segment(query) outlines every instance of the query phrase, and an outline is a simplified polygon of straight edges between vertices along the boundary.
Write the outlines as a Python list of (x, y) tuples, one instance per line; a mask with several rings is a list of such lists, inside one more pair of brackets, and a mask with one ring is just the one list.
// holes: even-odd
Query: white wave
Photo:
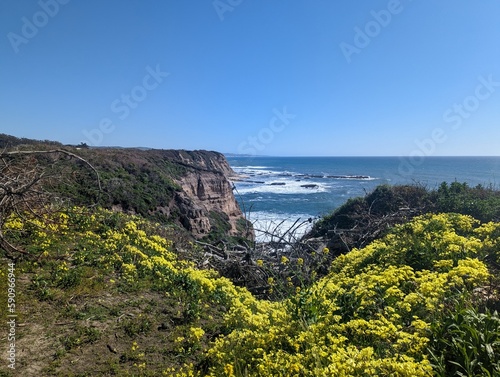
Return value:
[(234, 169), (267, 169), (270, 167), (264, 166), (260, 166), (248, 165), (246, 166), (230, 166)]
[(308, 220), (314, 218), (310, 215), (306, 214), (281, 214), (265, 212), (255, 212), (248, 214), (247, 219), (253, 224), (257, 243), (258, 242), (262, 242), (279, 241), (281, 236), (287, 242), (291, 243), (303, 236), (306, 232), (310, 230), (313, 224), (313, 223)]
[(263, 193), (280, 194), (284, 194), (288, 195), (293, 194), (312, 194), (322, 192), (329, 192), (329, 186), (321, 182), (308, 180), (300, 181), (282, 178), (267, 181), (263, 183), (256, 183), (248, 185), (248, 181), (244, 184), (235, 183), (239, 194)]
[(245, 169), (241, 171), (243, 174), (255, 176), (280, 176), (282, 173), (278, 171), (267, 170), (263, 169)]
[(252, 177), (274, 176), (278, 178), (289, 177), (300, 179), (316, 179), (337, 180), (370, 181), (380, 179), (369, 175), (337, 174), (323, 172), (319, 173), (306, 173), (283, 170), (270, 170), (270, 167), (264, 166), (240, 166), (238, 167), (232, 167), (235, 172)]
[(233, 168), (233, 170), (237, 173), (250, 178), (277, 176), (280, 175), (280, 172), (269, 170), (261, 169), (243, 168), (237, 169), (239, 168)]

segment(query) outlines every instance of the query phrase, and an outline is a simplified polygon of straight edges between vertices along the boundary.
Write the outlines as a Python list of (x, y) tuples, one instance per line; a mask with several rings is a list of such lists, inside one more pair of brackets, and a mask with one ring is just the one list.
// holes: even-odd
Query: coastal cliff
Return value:
[(104, 172), (103, 187), (108, 196), (104, 205), (123, 212), (136, 213), (164, 222), (172, 222), (177, 223), (190, 232), (193, 237), (197, 238), (230, 236), (235, 237), (252, 238), (252, 233), (247, 231), (246, 221), (234, 196), (230, 179), (236, 176), (223, 155), (217, 152), (209, 151), (114, 149), (104, 149), (102, 150), (84, 150), (83, 154), (89, 154), (89, 161), (98, 165)]
[(80, 156), (91, 164), (99, 172), (102, 190), (99, 191), (94, 172), (80, 164), (76, 164), (56, 156), (39, 158), (38, 163), (64, 177), (46, 187), (50, 191), (76, 205), (98, 205), (119, 212), (138, 214), (146, 218), (166, 224), (176, 224), (184, 228), (196, 239), (207, 238), (215, 241), (227, 237), (253, 238), (253, 233), (234, 196), (230, 179), (235, 178), (236, 174), (229, 165), (223, 154), (218, 152), (199, 150), (194, 151), (127, 148), (89, 148), (85, 146), (65, 146), (59, 143), (47, 141), (42, 142), (0, 134), (0, 143), (4, 148), (33, 150), (48, 149), (65, 149)]
[(245, 234), (243, 214), (234, 196), (230, 179), (236, 176), (223, 155), (217, 152), (205, 151), (194, 151), (173, 150), (164, 152), (166, 157), (172, 162), (185, 168), (185, 173), (175, 179), (182, 189), (175, 193), (174, 201), (179, 211), (181, 221), (184, 227), (198, 237), (202, 237), (214, 231), (221, 231), (220, 227), (225, 228), (230, 236), (250, 236), (250, 234)]

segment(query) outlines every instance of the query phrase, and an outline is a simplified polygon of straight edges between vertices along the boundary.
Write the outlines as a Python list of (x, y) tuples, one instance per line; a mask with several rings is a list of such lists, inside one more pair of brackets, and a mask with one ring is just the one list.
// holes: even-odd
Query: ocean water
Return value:
[(352, 197), (361, 196), (382, 184), (420, 184), (432, 189), (438, 187), (441, 182), (466, 182), (473, 187), (477, 185), (490, 186), (500, 189), (500, 157), (427, 157), (423, 158), (377, 157), (226, 157), (232, 168), (244, 177), (241, 181), (235, 181), (235, 196), (248, 219), (254, 223), (259, 242), (268, 240), (268, 232), (283, 233), (294, 224), (305, 222), (296, 232), (298, 237), (310, 227), (308, 220), (314, 220), (336, 209)]

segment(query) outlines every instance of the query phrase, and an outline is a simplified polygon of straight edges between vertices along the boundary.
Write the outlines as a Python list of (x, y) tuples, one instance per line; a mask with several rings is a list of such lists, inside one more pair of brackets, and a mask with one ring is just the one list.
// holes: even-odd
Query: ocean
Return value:
[(437, 188), (441, 182), (466, 182), (473, 187), (477, 185), (490, 186), (500, 189), (500, 157), (329, 157), (256, 157), (228, 156), (227, 159), (233, 170), (243, 176), (242, 180), (234, 182), (236, 198), (249, 221), (254, 223), (257, 239), (262, 242), (269, 240), (268, 233), (284, 233), (294, 224), (305, 223), (295, 232), (297, 237), (306, 232), (312, 221), (331, 212), (353, 197), (362, 196), (382, 184), (419, 184), (431, 189)]

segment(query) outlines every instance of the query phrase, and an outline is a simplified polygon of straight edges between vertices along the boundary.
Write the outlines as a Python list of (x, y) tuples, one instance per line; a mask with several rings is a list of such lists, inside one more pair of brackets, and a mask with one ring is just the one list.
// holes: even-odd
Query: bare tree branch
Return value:
[(4, 150), (0, 152), (0, 246), (6, 253), (8, 257), (14, 259), (22, 255), (27, 255), (26, 251), (8, 241), (2, 228), (10, 215), (15, 214), (26, 221), (26, 214), (39, 217), (41, 211), (53, 211), (54, 196), (42, 185), (51, 178), (58, 178), (58, 174), (51, 174), (47, 171), (57, 166), (55, 161), (51, 166), (42, 166), (34, 156), (47, 155), (56, 155), (59, 160), (61, 154), (84, 163), (95, 173), (99, 194), (102, 192), (101, 180), (98, 171), (90, 162), (76, 154), (63, 149), (53, 149), (49, 150), (18, 150), (10, 151)]
[(103, 191), (102, 190), (101, 182), (99, 173), (95, 167), (89, 162), (85, 159), (78, 155), (63, 149), (51, 149), (53, 150), (29, 151), (18, 150), (14, 151), (3, 151), (0, 155), (0, 159), (6, 156), (23, 155), (49, 154), (60, 153), (64, 154), (71, 157), (83, 162), (89, 166), (93, 170), (96, 175), (98, 184), (99, 191)]

